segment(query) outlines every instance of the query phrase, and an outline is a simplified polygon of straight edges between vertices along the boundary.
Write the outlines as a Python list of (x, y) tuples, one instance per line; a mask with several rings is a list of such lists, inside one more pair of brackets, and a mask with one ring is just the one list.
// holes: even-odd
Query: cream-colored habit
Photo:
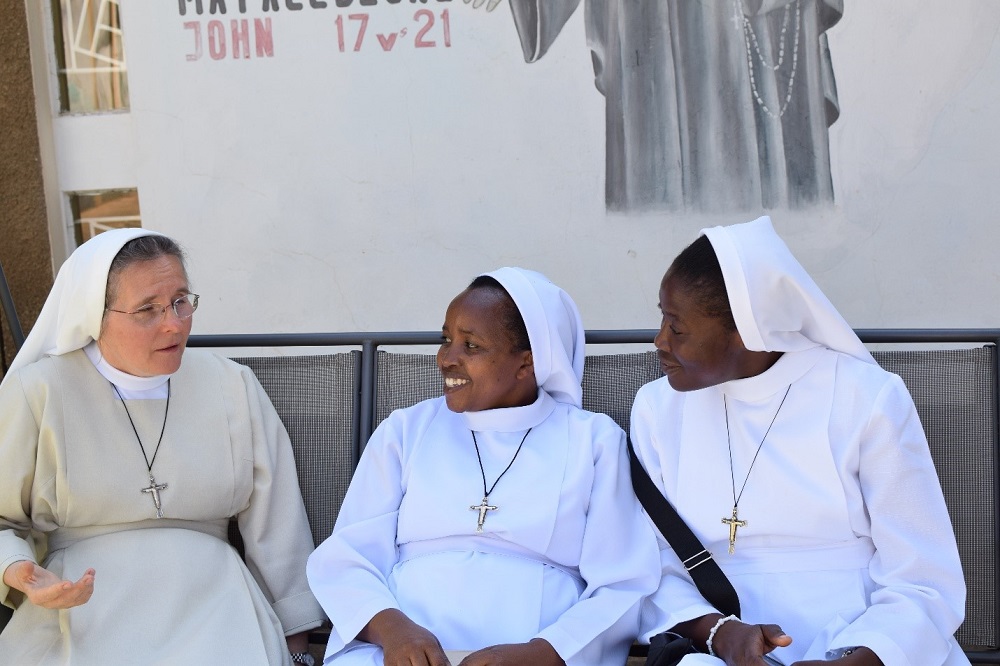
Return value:
[[(4, 664), (186, 664), (201, 663), (288, 664), (284, 635), (317, 626), (323, 615), (307, 588), (303, 566), (312, 546), (287, 432), (250, 369), (201, 350), (186, 350), (180, 369), (170, 377), (170, 403), (163, 438), (152, 469), (160, 488), (163, 519), (156, 518), (146, 463), (126, 413), (126, 405), (151, 459), (164, 421), (165, 398), (131, 399), (144, 392), (141, 381), (120, 378), (125, 404), (83, 349), (99, 335), (108, 267), (124, 243), (151, 231), (123, 230), (103, 233), (80, 247), (62, 267), (40, 317), (0, 387), (0, 576), (11, 563), (28, 558), (67, 579), (76, 580), (90, 567), (96, 570), (95, 591), (88, 603), (66, 610), (47, 610), (32, 604), (0, 582), (0, 601), (17, 609), (0, 637)], [(236, 515), (246, 547), (246, 564), (225, 538), (230, 517)]]

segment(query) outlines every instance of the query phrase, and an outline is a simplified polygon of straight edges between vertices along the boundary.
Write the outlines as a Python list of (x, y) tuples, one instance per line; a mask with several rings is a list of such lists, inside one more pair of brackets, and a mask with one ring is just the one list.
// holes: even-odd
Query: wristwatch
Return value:
[(313, 656), (306, 652), (299, 652), (295, 653), (290, 653), (290, 658), (293, 663), (302, 664), (306, 666), (315, 666), (315, 660)]

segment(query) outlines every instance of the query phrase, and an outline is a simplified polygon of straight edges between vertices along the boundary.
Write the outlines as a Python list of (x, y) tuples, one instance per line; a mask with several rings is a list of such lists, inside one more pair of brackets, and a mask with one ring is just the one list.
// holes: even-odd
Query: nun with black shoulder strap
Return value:
[(665, 377), (640, 388), (631, 413), (632, 441), (642, 465), (717, 562), (738, 593), (742, 617), (724, 616), (701, 596), (668, 544), (661, 539), (662, 583), (643, 607), (643, 638), (671, 629), (693, 640), (706, 653), (686, 656), (680, 663), (736, 666), (841, 664), (845, 666), (956, 666), (970, 663), (953, 636), (964, 618), (965, 585), (952, 527), (916, 408), (900, 377), (883, 370), (776, 233), (767, 217), (749, 223), (708, 229), (673, 261), (658, 288), (662, 322), (655, 343)]

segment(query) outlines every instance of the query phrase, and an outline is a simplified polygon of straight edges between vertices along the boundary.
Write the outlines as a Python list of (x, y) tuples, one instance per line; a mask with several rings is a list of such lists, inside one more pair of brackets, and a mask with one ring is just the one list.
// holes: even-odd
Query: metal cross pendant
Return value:
[(479, 505), (475, 505), (469, 506), (470, 510), (475, 510), (479, 512), (477, 527), (477, 532), (479, 533), (483, 532), (483, 527), (488, 511), (493, 511), (498, 510), (498, 506), (493, 505), (489, 505), (487, 497), (484, 497)]
[(168, 487), (166, 483), (161, 484), (157, 484), (151, 471), (149, 476), (150, 486), (142, 489), (141, 488), (141, 493), (150, 494), (153, 500), (156, 511), (156, 518), (162, 518), (163, 516), (161, 505), (160, 491)]
[(723, 518), (722, 523), (729, 525), (729, 554), (731, 555), (735, 553), (735, 547), (738, 528), (747, 526), (747, 521), (742, 521), (738, 518), (737, 507), (734, 505), (731, 518)]

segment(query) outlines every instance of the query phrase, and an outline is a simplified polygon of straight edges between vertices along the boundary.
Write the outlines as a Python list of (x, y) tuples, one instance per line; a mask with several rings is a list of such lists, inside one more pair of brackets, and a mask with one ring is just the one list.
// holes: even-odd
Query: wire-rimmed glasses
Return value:
[(124, 311), (106, 307), (106, 311), (130, 315), (137, 324), (144, 327), (154, 326), (162, 322), (168, 309), (172, 309), (176, 317), (182, 320), (189, 319), (198, 307), (199, 295), (191, 293), (179, 298), (168, 305), (162, 305), (158, 303), (149, 303), (133, 311)]

